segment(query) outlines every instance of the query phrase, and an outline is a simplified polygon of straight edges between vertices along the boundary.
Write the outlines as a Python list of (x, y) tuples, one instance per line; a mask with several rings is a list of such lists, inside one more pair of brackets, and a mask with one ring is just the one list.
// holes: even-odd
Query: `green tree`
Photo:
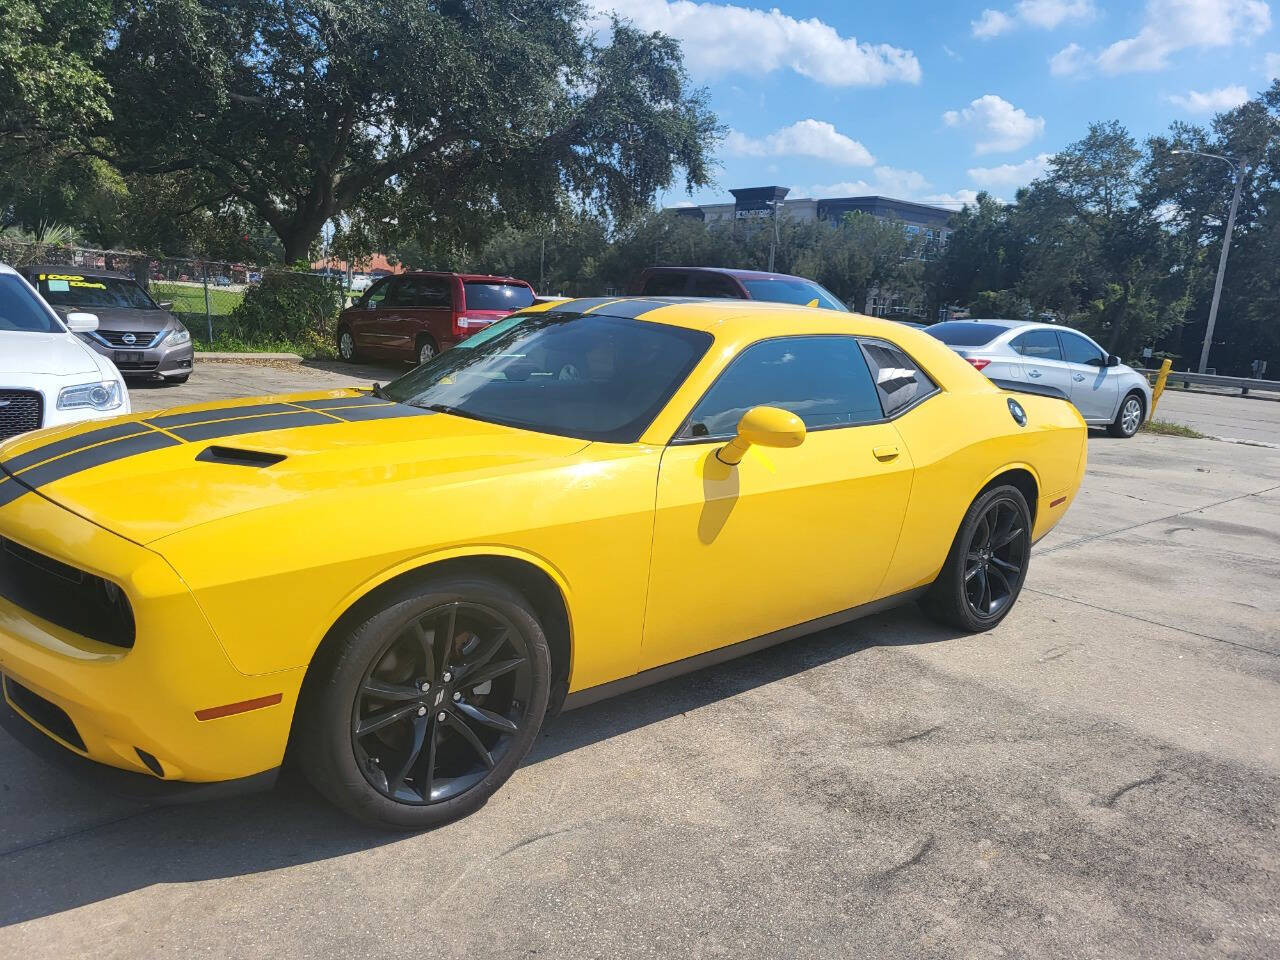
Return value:
[(865, 310), (870, 293), (877, 290), (890, 291), (907, 299), (917, 292), (921, 273), (921, 242), (918, 236), (909, 233), (900, 222), (881, 220), (867, 213), (853, 212), (836, 225), (813, 224), (808, 249), (796, 259), (793, 270), (820, 283), (857, 311)]
[(103, 64), (115, 119), (99, 126), (97, 148), (127, 173), (199, 172), (208, 178), (207, 205), (234, 199), (272, 226), (290, 262), (306, 256), (326, 223), (344, 214), (378, 242), (430, 233), (466, 239), (470, 223), (492, 224), (495, 211), (517, 224), (556, 208), (564, 194), (619, 221), (633, 217), (682, 171), (689, 189), (708, 181), (708, 152), (719, 130), (701, 92), (690, 90), (676, 41), (616, 23), (602, 42), (587, 28), (586, 9), (576, 0), (492, 0), (483, 4), (452, 0), (409, 0), (391, 5), (365, 0), (144, 0), (121, 8)]

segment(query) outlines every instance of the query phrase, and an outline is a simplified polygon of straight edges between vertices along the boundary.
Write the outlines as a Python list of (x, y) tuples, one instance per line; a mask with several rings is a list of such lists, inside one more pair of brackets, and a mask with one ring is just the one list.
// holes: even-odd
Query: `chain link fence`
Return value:
[[(57, 245), (0, 235), (0, 261), (16, 267), (44, 264), (115, 272), (134, 277), (153, 299), (180, 318), (191, 331), (198, 349), (215, 349), (232, 334), (240, 341), (253, 340), (253, 332), (233, 327), (229, 319), (251, 288), (261, 283), (264, 276), (281, 267), (203, 259), (154, 257), (139, 252)], [(314, 283), (339, 286), (344, 297), (350, 295), (338, 274), (330, 272), (323, 275), (297, 275), (301, 277), (314, 276)]]

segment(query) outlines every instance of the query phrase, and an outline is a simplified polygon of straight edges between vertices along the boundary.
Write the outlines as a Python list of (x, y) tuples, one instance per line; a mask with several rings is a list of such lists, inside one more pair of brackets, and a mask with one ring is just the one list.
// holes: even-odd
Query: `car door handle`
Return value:
[(900, 455), (900, 448), (896, 445), (881, 445), (873, 448), (873, 455), (879, 460), (883, 462), (891, 461)]
[(1086, 380), (1085, 375), (1079, 373), (1073, 374), (1073, 380), (1077, 382), (1082, 382)]
[(1034, 369), (1028, 371), (1028, 376), (1034, 378), (1039, 378), (1042, 376), (1041, 371)]

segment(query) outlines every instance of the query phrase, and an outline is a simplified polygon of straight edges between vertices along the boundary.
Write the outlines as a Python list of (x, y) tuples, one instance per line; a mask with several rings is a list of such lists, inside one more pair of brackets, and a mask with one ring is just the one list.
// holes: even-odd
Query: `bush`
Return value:
[(336, 317), (343, 305), (342, 287), (323, 277), (307, 273), (275, 271), (264, 273), (260, 283), (249, 288), (227, 318), (220, 335), (245, 344), (284, 343), (293, 344), (303, 353), (328, 353), (332, 347)]

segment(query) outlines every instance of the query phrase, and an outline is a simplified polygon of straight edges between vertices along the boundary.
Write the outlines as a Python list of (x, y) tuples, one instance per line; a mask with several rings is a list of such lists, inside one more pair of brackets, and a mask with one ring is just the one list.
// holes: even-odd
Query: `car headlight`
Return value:
[(191, 342), (191, 335), (189, 330), (184, 325), (180, 324), (176, 328), (169, 333), (165, 340), (168, 345), (175, 346), (185, 344)]
[(57, 409), (78, 409), (89, 408), (102, 411), (114, 409), (121, 405), (122, 397), (119, 383), (113, 380), (65, 387), (59, 392), (57, 403)]

